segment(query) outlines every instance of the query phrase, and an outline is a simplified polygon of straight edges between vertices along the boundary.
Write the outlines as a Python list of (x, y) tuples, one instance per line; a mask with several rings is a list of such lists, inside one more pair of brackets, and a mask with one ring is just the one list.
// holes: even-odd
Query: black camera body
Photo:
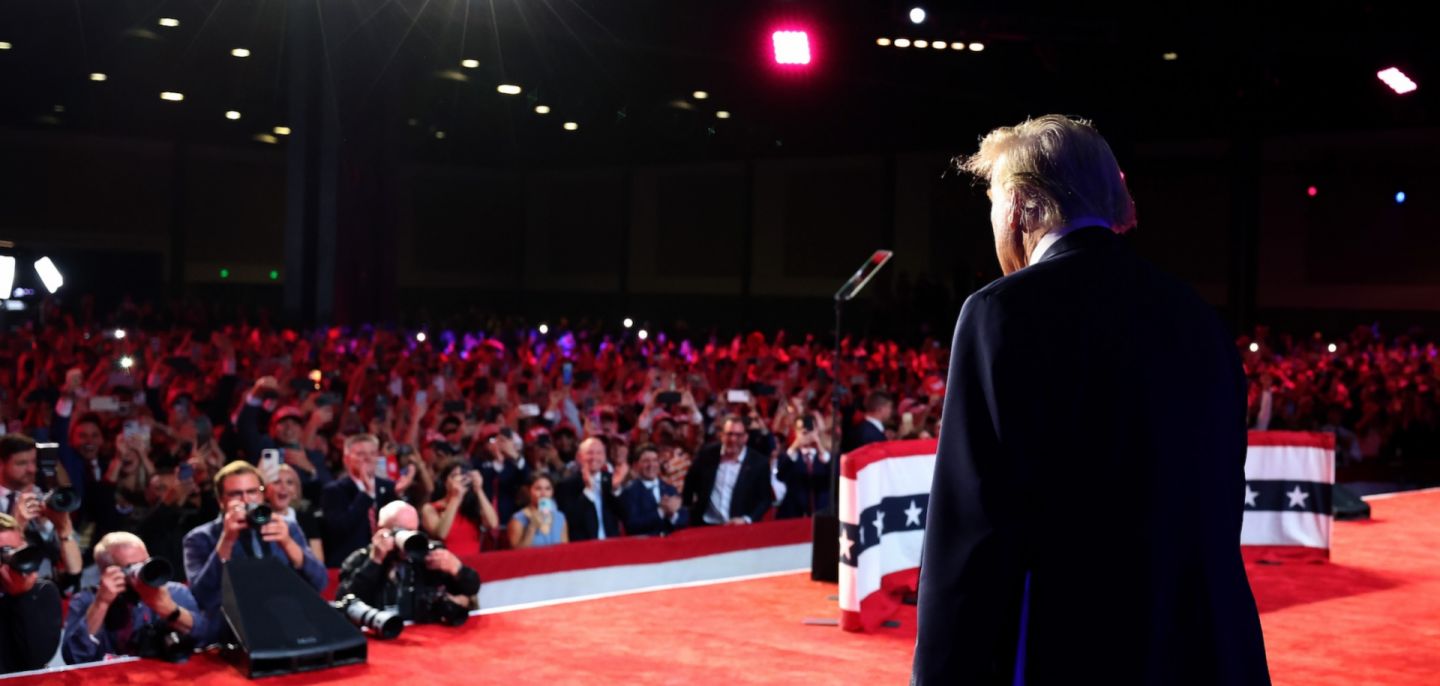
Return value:
[(402, 618), (419, 624), (436, 623), (448, 626), (461, 626), (468, 620), (469, 614), (467, 610), (449, 599), (446, 584), (449, 575), (425, 567), (425, 559), (431, 551), (445, 548), (443, 542), (431, 539), (420, 531), (403, 531), (396, 534), (396, 553), (399, 557), (399, 564), (409, 565), (411, 572), (408, 576), (410, 588), (402, 590), (401, 597), (410, 599), (408, 603), (402, 601), (396, 609)]
[(0, 565), (5, 565), (22, 574), (28, 574), (37, 572), (47, 557), (45, 550), (39, 546), (27, 545), (16, 548), (9, 546), (0, 547)]

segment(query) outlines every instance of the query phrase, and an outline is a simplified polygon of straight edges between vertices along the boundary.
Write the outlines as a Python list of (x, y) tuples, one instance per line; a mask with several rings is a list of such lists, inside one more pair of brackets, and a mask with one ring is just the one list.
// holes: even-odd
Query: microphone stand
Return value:
[(831, 372), (832, 436), (830, 472), (830, 502), (825, 511), (814, 513), (812, 536), (812, 580), (838, 582), (839, 546), (839, 521), (838, 517), (839, 481), (842, 460), (841, 445), (845, 428), (842, 414), (842, 396), (846, 390), (840, 375), (841, 364), (842, 318), (844, 304), (855, 297), (893, 256), (893, 252), (888, 250), (876, 250), (834, 295), (835, 319), (834, 344)]

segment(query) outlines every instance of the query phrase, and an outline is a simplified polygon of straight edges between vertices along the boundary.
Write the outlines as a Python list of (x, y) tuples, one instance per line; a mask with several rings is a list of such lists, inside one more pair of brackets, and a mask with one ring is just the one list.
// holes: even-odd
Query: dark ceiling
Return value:
[[(1296, 4), (1161, 2), (1124, 8), (1082, 3), (825, 1), (680, 0), (7, 0), (0, 10), (0, 84), (0, 126), (264, 147), (255, 137), (292, 122), (292, 94), (329, 84), (346, 139), (373, 141), (408, 158), (469, 164), (671, 160), (969, 148), (980, 132), (1025, 116), (1057, 111), (1091, 117), (1112, 139), (1139, 140), (1259, 133), (1398, 128), (1433, 125), (1428, 86), (1435, 61), (1418, 3), (1348, 4), (1341, 10)], [(815, 62), (806, 69), (782, 71), (769, 64), (765, 44), (772, 27), (806, 26), (814, 39)], [(880, 47), (876, 37), (984, 42), (984, 52)], [(1422, 85), (1416, 93), (1397, 97), (1375, 78), (1376, 70), (1398, 65)], [(905, 14), (917, 4), (930, 12), (923, 26), (911, 25)], [(522, 86), (517, 97), (497, 93), (500, 82)], [(160, 100), (161, 91), (182, 92), (182, 103)], [(237, 46), (252, 51), (246, 59), (230, 56)], [(178, 28), (160, 26), (160, 18), (179, 19)], [(543, 117), (532, 110), (537, 103), (553, 108)], [(562, 130), (564, 120), (577, 122), (579, 131)]]

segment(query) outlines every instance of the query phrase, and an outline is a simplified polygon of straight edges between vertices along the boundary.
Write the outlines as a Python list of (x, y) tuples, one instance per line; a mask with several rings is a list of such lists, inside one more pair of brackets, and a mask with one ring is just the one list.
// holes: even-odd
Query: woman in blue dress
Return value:
[(544, 475), (536, 475), (526, 490), (528, 505), (522, 510), (514, 514), (508, 526), (508, 534), (512, 549), (553, 545), (568, 542), (568, 529), (564, 514), (557, 509), (554, 497), (554, 485), (550, 478)]

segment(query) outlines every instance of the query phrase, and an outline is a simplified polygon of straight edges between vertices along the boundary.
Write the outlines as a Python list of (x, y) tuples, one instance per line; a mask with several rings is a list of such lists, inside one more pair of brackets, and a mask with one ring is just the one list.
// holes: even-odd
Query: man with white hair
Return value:
[(913, 684), (1038, 684), (1098, 681), (1109, 684), (1267, 684), (1268, 674), (1259, 620), (1239, 550), (1246, 447), (1245, 381), (1235, 346), (1215, 312), (1186, 285), (1136, 256), (1121, 235), (1135, 224), (1135, 212), (1121, 171), (1107, 143), (1088, 122), (1052, 115), (993, 131), (961, 166), (988, 182), (995, 245), (1004, 276), (969, 296), (960, 313), (954, 337), (922, 558)]
[(336, 594), (337, 599), (352, 593), (358, 599), (375, 607), (397, 609), (405, 620), (415, 620), (406, 595), (419, 581), (419, 585), (443, 589), (446, 600), (465, 612), (474, 608), (481, 581), (475, 570), (463, 564), (453, 552), (442, 547), (430, 550), (419, 560), (412, 560), (400, 546), (401, 540), (417, 535), (421, 537), (419, 515), (414, 507), (402, 501), (394, 501), (383, 507), (378, 515), (378, 527), (369, 545), (354, 551), (346, 558), (341, 568)]
[(104, 536), (93, 548), (95, 564), (101, 571), (99, 586), (93, 590), (83, 590), (72, 597), (63, 634), (62, 653), (67, 664), (98, 661), (108, 655), (124, 655), (140, 653), (157, 646), (143, 646), (140, 641), (146, 627), (156, 627), (161, 631), (151, 634), (158, 637), (173, 631), (181, 635), (199, 637), (201, 619), (196, 602), (187, 586), (168, 579), (152, 587), (139, 572), (140, 567), (150, 560), (145, 544), (139, 537), (127, 532), (112, 532)]

